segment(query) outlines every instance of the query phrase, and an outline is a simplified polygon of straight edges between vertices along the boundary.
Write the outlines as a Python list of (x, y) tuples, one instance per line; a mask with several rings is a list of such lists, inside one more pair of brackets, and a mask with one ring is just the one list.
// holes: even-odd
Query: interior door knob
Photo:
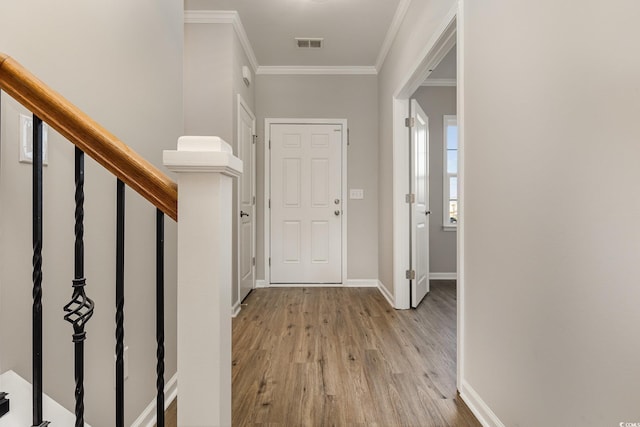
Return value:
[(241, 217), (247, 216), (248, 218), (249, 214), (243, 211), (241, 211), (240, 214)]
[(429, 210), (427, 211), (425, 211), (425, 215), (430, 215), (431, 213), (431, 211)]
[(340, 214), (340, 210), (335, 210), (334, 213), (335, 216), (339, 216)]

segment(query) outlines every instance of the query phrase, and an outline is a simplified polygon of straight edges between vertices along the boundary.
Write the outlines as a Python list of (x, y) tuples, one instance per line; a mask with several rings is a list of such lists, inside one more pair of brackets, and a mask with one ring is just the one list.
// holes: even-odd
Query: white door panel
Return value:
[(316, 283), (342, 283), (342, 127), (338, 125), (318, 124), (271, 124), (270, 132), (271, 138), (270, 166), (271, 174), (271, 241), (270, 246), (271, 260), (270, 283), (289, 283), (293, 284)]
[(428, 118), (416, 100), (411, 100), (411, 115), (414, 119), (414, 126), (411, 131), (411, 190), (415, 195), (415, 202), (412, 206), (411, 219), (411, 256), (412, 268), (415, 272), (415, 277), (412, 281), (411, 292), (412, 307), (416, 308), (429, 291), (429, 218), (430, 214), (429, 207), (429, 141)]
[(255, 146), (253, 137), (255, 128), (255, 118), (239, 100), (238, 133), (238, 151), (239, 157), (243, 162), (243, 174), (239, 180), (239, 203), (240, 207), (239, 218), (239, 241), (238, 245), (239, 257), (238, 263), (239, 275), (239, 301), (242, 301), (255, 286), (255, 268), (254, 264), (255, 250), (255, 152)]

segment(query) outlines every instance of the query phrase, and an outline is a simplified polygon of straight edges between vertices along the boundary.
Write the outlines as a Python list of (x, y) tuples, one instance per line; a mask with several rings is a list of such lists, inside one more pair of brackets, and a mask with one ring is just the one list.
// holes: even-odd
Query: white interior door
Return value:
[(429, 141), (428, 118), (416, 100), (411, 100), (410, 112), (414, 120), (414, 125), (411, 129), (411, 191), (415, 196), (415, 202), (411, 204), (411, 256), (412, 268), (415, 272), (415, 277), (411, 283), (411, 299), (412, 307), (417, 307), (429, 291), (429, 218), (430, 214), (429, 205)]
[(342, 283), (342, 277), (342, 126), (327, 124), (270, 124), (271, 148), (270, 153), (271, 235), (270, 248), (271, 260), (270, 283), (306, 284), (311, 283)]
[(238, 248), (239, 253), (238, 262), (238, 287), (239, 301), (242, 301), (255, 286), (255, 224), (256, 220), (255, 211), (255, 117), (239, 97), (238, 102), (238, 154), (243, 163), (243, 173), (238, 182), (239, 215)]

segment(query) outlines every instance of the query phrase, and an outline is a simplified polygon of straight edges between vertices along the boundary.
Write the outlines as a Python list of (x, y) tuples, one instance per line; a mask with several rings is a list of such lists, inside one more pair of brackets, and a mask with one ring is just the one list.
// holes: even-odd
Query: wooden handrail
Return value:
[(38, 79), (16, 61), (4, 54), (0, 53), (0, 88), (20, 103), (96, 161), (166, 214), (177, 221), (177, 186), (175, 182), (63, 97)]

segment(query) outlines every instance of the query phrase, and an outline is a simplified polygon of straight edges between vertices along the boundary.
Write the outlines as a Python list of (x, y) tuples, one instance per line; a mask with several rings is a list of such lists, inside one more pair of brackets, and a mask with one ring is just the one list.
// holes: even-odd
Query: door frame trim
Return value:
[(270, 279), (270, 266), (268, 261), (271, 256), (270, 249), (270, 228), (271, 212), (268, 206), (268, 202), (271, 197), (270, 187), (271, 177), (271, 170), (270, 166), (271, 160), (270, 149), (271, 131), (270, 126), (273, 124), (311, 125), (315, 124), (338, 125), (342, 127), (342, 186), (341, 195), (342, 201), (341, 236), (342, 260), (341, 281), (340, 285), (345, 286), (347, 279), (347, 222), (348, 210), (347, 187), (347, 169), (348, 159), (347, 155), (348, 135), (348, 123), (347, 119), (311, 119), (289, 118), (265, 118), (264, 126), (265, 132), (264, 181), (264, 195), (262, 208), (264, 213), (264, 257), (263, 261), (266, 286), (271, 286)]
[[(253, 122), (252, 131), (252, 135), (256, 135), (256, 130), (257, 120), (255, 115), (250, 107), (239, 93), (237, 95), (237, 108), (236, 112), (237, 116), (236, 125), (236, 140), (237, 154), (240, 154), (240, 146), (241, 108), (246, 111)], [(236, 283), (238, 295), (237, 301), (234, 301), (232, 313), (235, 317), (240, 310), (241, 298), (240, 292), (241, 288), (241, 244), (240, 246), (241, 238), (240, 232), (242, 219), (238, 218), (235, 233), (237, 244), (237, 283)], [(256, 239), (257, 219), (256, 215), (257, 209), (256, 203), (252, 206), (253, 224), (253, 231), (252, 236), (253, 244), (252, 257), (256, 257)], [(241, 189), (238, 181), (237, 190), (237, 215), (239, 215), (241, 208)], [(254, 180), (255, 180), (257, 165), (257, 152), (256, 145), (252, 143), (253, 147), (254, 169)], [(256, 289), (256, 266), (253, 264), (253, 285), (252, 289)], [(256, 197), (257, 191), (257, 183), (254, 181), (253, 192), (253, 197)]]

